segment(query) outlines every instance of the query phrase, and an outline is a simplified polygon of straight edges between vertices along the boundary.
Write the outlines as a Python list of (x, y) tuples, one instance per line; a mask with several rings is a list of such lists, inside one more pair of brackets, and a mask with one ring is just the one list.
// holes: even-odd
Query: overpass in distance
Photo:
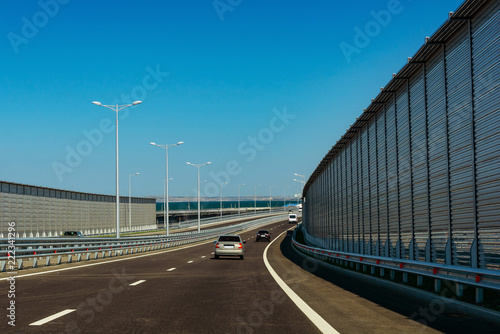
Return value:
[[(213, 257), (214, 238), (209, 236), (212, 227), (204, 230), (204, 238), (193, 234), (122, 239), (46, 240), (49, 248), (18, 239), (18, 255), (28, 259), (63, 256), (69, 260), (57, 265), (49, 259), (46, 267), (28, 266), (0, 272), (0, 291), (15, 290), (15, 329), (4, 319), (0, 324), (0, 332), (45, 333), (109, 332), (114, 333), (214, 333), (498, 333), (500, 324), (500, 115), (500, 2), (491, 0), (467, 0), (455, 11), (381, 91), (356, 121), (324, 157), (305, 185), (303, 199), (303, 222), (297, 227), (288, 223), (286, 214), (274, 216), (232, 232), (240, 234), (245, 243), (245, 259)], [(263, 228), (271, 231), (271, 241), (256, 241), (255, 233)], [(0, 299), (5, 311), (12, 300)], [(7, 239), (2, 239), (0, 249), (7, 250)]]
[[(183, 221), (197, 218), (198, 213), (198, 209), (192, 209), (190, 210), (169, 210), (169, 218), (170, 224), (180, 223)], [(267, 207), (261, 207), (253, 208), (243, 207), (239, 209), (237, 208), (222, 208), (222, 216), (242, 214), (250, 214), (255, 212), (260, 213), (269, 212), (271, 208)], [(221, 209), (201, 209), (200, 214), (201, 218), (216, 217), (221, 216)], [(164, 221), (164, 211), (157, 211), (156, 214), (157, 219), (157, 223), (163, 225)], [(274, 212), (279, 211), (283, 211), (283, 208), (273, 208), (272, 211)]]

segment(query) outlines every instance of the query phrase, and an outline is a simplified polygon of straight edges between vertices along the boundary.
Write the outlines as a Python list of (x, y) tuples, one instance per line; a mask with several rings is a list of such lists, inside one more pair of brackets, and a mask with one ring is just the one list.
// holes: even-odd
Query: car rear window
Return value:
[(238, 236), (220, 236), (219, 239), (219, 241), (238, 242), (240, 242), (240, 237)]
[(78, 234), (78, 232), (64, 232), (64, 235), (69, 236), (77, 236)]
[(270, 232), (266, 230), (262, 230), (257, 233), (261, 234), (265, 234)]
[(291, 217), (289, 218), (296, 218), (297, 216), (293, 214), (289, 216)]

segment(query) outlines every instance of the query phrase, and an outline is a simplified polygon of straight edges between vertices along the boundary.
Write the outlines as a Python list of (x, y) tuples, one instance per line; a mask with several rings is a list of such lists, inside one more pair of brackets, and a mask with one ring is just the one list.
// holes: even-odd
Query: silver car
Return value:
[(246, 242), (242, 240), (239, 235), (221, 235), (215, 243), (214, 257), (217, 259), (221, 256), (238, 256), (242, 259), (244, 259), (244, 245)]

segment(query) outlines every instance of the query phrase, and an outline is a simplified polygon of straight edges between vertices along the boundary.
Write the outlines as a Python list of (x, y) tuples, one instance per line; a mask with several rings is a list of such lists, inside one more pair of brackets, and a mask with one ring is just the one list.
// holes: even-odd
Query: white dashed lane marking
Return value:
[(187, 263), (189, 264), (195, 262), (193, 261), (188, 261)]
[(171, 268), (166, 271), (169, 272), (176, 270), (176, 268)]
[(40, 320), (30, 324), (30, 326), (39, 326), (49, 322), (65, 315), (72, 312), (76, 311), (76, 309), (69, 309), (62, 311), (53, 315)]
[(140, 284), (146, 281), (144, 280), (139, 280), (139, 281), (129, 284), (129, 286), (135, 286)]
[(201, 258), (205, 258), (207, 256), (201, 256)]

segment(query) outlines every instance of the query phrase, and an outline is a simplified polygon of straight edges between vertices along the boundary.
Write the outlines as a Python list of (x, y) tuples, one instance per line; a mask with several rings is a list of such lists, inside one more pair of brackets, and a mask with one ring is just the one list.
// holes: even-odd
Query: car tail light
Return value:
[(216, 243), (215, 248), (220, 248), (219, 245), (219, 243)]
[(238, 248), (241, 249), (243, 248), (243, 244), (241, 243), (240, 242)]

